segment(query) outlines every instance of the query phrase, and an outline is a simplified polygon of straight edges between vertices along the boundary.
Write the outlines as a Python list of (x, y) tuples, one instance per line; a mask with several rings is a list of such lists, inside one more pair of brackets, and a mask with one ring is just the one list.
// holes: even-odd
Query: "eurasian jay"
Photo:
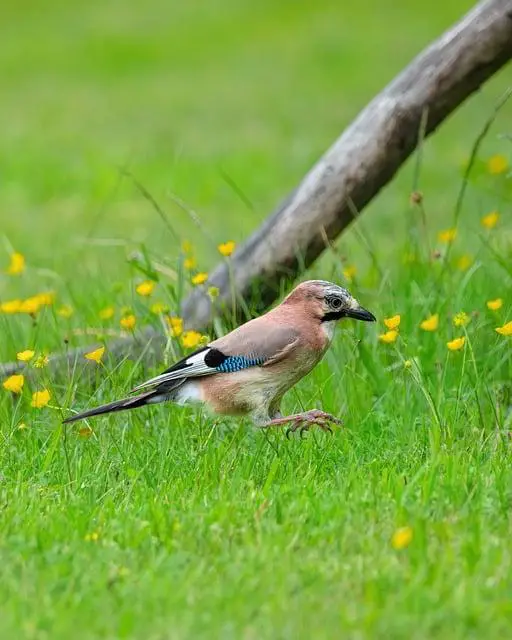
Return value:
[(311, 280), (299, 284), (279, 305), (262, 316), (247, 322), (226, 335), (212, 342), (176, 363), (164, 372), (136, 387), (133, 391), (150, 388), (138, 395), (113, 402), (75, 415), (63, 421), (67, 423), (92, 416), (168, 401), (183, 404), (189, 402), (201, 402), (218, 414), (248, 415), (257, 426), (264, 427), (291, 423), (290, 430), (307, 429), (313, 424), (330, 431), (328, 422), (341, 424), (338, 418), (319, 410), (313, 410), (283, 417), (279, 412), (282, 396), (294, 385), (314, 368), (326, 352), (332, 340), (336, 322), (344, 318), (353, 318), (365, 321), (375, 321), (374, 315), (362, 307), (346, 289), (327, 281)]

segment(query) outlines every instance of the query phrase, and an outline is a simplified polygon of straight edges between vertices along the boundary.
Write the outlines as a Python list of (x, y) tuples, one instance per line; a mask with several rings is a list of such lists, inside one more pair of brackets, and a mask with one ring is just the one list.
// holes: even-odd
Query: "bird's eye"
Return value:
[(333, 309), (338, 309), (341, 307), (342, 303), (341, 299), (339, 298), (333, 298), (332, 300), (331, 298), (330, 304)]

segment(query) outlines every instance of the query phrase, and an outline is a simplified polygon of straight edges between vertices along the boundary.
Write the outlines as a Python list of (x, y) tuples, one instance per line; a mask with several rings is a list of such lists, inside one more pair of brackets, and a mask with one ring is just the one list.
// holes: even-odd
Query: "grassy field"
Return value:
[[(287, 440), (283, 431), (260, 432), (243, 421), (216, 419), (194, 408), (155, 407), (63, 428), (60, 420), (71, 412), (121, 396), (153, 371), (130, 360), (111, 368), (107, 358), (110, 339), (151, 324), (167, 328), (166, 313), (154, 313), (156, 303), (177, 314), (177, 300), (196, 271), (207, 271), (219, 257), (216, 245), (227, 240), (239, 241), (272, 210), (365, 103), (426, 44), (471, 6), (467, 1), (448, 0), (433, 7), (405, 1), (360, 3), (350, 9), (335, 1), (280, 3), (225, 0), (199, 4), (149, 0), (145, 3), (48, 1), (43, 6), (10, 2), (2, 9), (10, 26), (0, 42), (1, 102), (0, 359), (8, 362), (27, 349), (32, 379), (4, 381), (0, 388), (1, 638), (311, 638), (501, 638), (509, 635), (512, 616), (512, 476), (511, 455), (512, 409), (512, 259), (511, 102), (504, 107), (478, 152), (459, 216), (454, 206), (472, 144), (507, 85), (506, 70), (461, 108), (423, 149), (419, 186), (425, 197), (421, 205), (410, 204), (415, 161), (409, 162), (348, 235), (306, 275), (344, 283), (379, 318), (376, 326), (344, 322), (326, 359), (285, 398), (283, 410), (319, 407), (343, 417), (346, 425), (331, 436), (316, 432)], [(48, 378), (45, 355), (88, 344), (105, 345), (105, 362), (84, 361), (56, 383)], [(136, 292), (145, 275), (130, 258), (136, 250), (158, 269), (158, 280), (148, 297)], [(161, 204), (179, 242), (122, 170), (128, 169)], [(171, 337), (161, 365), (183, 351), (183, 335)], [(201, 216), (200, 229), (172, 202), (176, 195)], [(181, 240), (191, 240), (196, 267), (184, 270)], [(392, 330), (383, 321), (400, 314), (400, 325)]]

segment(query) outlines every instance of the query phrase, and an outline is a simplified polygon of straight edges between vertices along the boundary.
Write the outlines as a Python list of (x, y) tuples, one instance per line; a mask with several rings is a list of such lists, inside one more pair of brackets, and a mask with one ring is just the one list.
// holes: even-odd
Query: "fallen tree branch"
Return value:
[[(248, 239), (232, 256), (230, 267), (223, 261), (213, 272), (207, 284), (220, 288), (219, 303), (230, 303), (233, 287), (241, 297), (251, 299), (252, 288), (257, 288), (257, 301), (261, 310), (279, 295), (284, 281), (290, 281), (305, 267), (309, 266), (325, 248), (325, 238), (334, 239), (353, 219), (353, 210), (360, 211), (388, 183), (416, 146), (422, 120), (425, 136), (431, 134), (444, 119), (512, 57), (512, 0), (487, 0), (476, 5), (466, 16), (426, 49), (373, 100), (366, 107), (318, 162), (278, 209)], [(130, 354), (153, 353), (162, 347), (163, 339), (155, 330), (147, 329), (142, 338), (115, 340), (109, 347), (111, 359), (118, 360)], [(183, 315), (186, 325), (199, 329), (207, 327), (211, 319), (211, 300), (202, 289), (195, 289), (183, 304)], [(87, 350), (82, 349), (51, 359), (50, 370), (56, 371), (63, 363), (69, 366)], [(23, 368), (22, 363), (12, 363), (0, 366), (0, 378)]]

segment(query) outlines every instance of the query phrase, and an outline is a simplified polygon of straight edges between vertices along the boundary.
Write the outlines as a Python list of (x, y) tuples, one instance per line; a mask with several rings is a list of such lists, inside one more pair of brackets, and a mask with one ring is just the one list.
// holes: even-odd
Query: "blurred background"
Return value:
[[(158, 201), (181, 238), (192, 238), (207, 268), (214, 262), (216, 242), (242, 239), (272, 211), (367, 102), (419, 52), (474, 4), (467, 0), (420, 3), (403, 0), (344, 3), (328, 0), (283, 2), (235, 0), (188, 2), (153, 0), (128, 3), (117, 0), (47, 0), (43, 3), (10, 1), (3, 6), (5, 25), (0, 46), (0, 73), (2, 80), (0, 151), (0, 208), (3, 263), (13, 248), (25, 254), (30, 265), (72, 277), (101, 275), (108, 280), (122, 275), (128, 252), (144, 242), (158, 257), (175, 256), (180, 249), (158, 215), (122, 170), (129, 170)], [(434, 226), (452, 213), (463, 165), (473, 141), (506, 85), (505, 69), (451, 118), (426, 146), (420, 182)], [(412, 162), (369, 208), (363, 222), (381, 248), (389, 244), (389, 254), (403, 225), (413, 181)], [(172, 201), (175, 195), (199, 215), (204, 229), (199, 233), (188, 215)], [(485, 142), (490, 155), (510, 146), (495, 134)], [(357, 260), (357, 247), (349, 233), (343, 242), (351, 260)], [(475, 206), (486, 212), (485, 194), (479, 193)]]

